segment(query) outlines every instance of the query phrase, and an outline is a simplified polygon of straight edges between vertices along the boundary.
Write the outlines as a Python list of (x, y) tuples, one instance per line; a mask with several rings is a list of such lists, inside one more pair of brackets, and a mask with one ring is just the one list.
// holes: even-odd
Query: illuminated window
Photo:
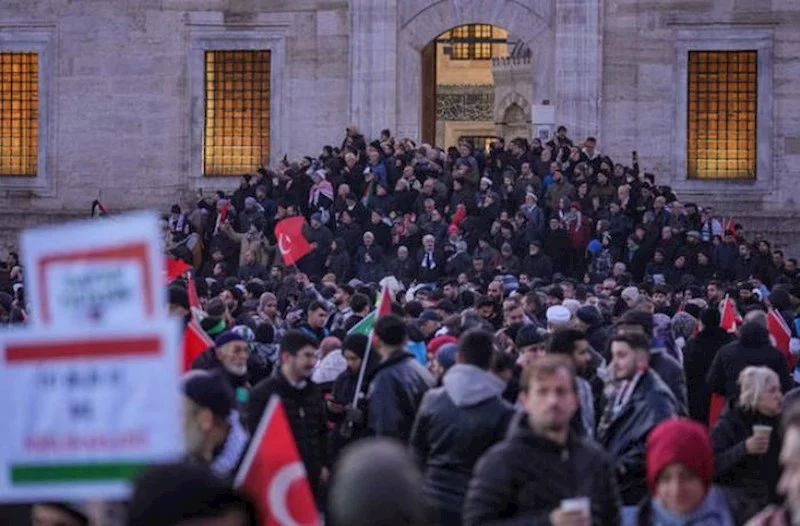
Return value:
[(205, 110), (203, 174), (214, 176), (241, 175), (254, 172), (268, 155), (270, 135), (270, 92), (271, 52), (266, 50), (252, 51), (205, 51)]
[(38, 55), (34, 52), (0, 52), (0, 176), (36, 176), (38, 160)]
[(688, 73), (688, 106), (687, 161), (688, 177), (692, 179), (722, 179), (755, 180), (757, 163), (757, 67), (758, 51), (690, 51)]
[(490, 60), (492, 57), (493, 29), (492, 25), (478, 24), (466, 25), (457, 27), (451, 30), (449, 38), (452, 49), (450, 57), (454, 60)]

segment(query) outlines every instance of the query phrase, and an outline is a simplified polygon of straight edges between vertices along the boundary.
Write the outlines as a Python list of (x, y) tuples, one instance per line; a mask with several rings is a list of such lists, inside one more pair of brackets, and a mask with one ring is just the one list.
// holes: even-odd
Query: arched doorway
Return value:
[(536, 50), (530, 81), (535, 98), (530, 103), (543, 99), (555, 100), (554, 92), (555, 64), (554, 0), (523, 2), (511, 0), (473, 0), (468, 3), (457, 0), (421, 1), (412, 0), (401, 10), (398, 31), (398, 53), (396, 94), (398, 103), (396, 117), (397, 135), (407, 137), (420, 138), (424, 136), (429, 139), (435, 135), (429, 120), (424, 121), (423, 116), (435, 111), (435, 92), (430, 91), (431, 82), (421, 82), (423, 75), (429, 76), (435, 64), (435, 55), (429, 45), (451, 29), (472, 24), (493, 26), (502, 28), (529, 48)]
[(472, 137), (478, 147), (494, 137), (495, 130), (494, 114), (495, 85), (493, 71), (493, 59), (507, 57), (511, 46), (509, 34), (504, 28), (487, 24), (469, 24), (456, 27), (446, 31), (430, 42), (422, 51), (422, 130), (421, 137), (424, 142), (444, 147), (456, 144), (459, 137)]

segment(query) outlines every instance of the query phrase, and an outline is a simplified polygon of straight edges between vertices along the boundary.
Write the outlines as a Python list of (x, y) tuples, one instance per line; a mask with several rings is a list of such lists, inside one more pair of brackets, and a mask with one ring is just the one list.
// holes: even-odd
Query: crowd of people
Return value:
[[(669, 525), (799, 524), (800, 516), (800, 406), (796, 406), (800, 273), (796, 263), (759, 236), (748, 237), (740, 224), (717, 217), (713, 208), (686, 202), (640, 169), (635, 151), (628, 167), (600, 153), (594, 137), (575, 145), (561, 126), (550, 142), (496, 139), (487, 152), (465, 140), (447, 150), (394, 138), (388, 129), (370, 143), (351, 125), (340, 147), (326, 146), (320, 154), (244, 176), (236, 192), (203, 197), (189, 210), (175, 205), (162, 222), (168, 255), (191, 264), (201, 309), (194, 309), (184, 279), (169, 286), (170, 311), (186, 320), (196, 319), (215, 344), (198, 357), (181, 385), (187, 401), (186, 438), (190, 463), (144, 475), (130, 504), (129, 524), (175, 524), (188, 517), (224, 517), (228, 524), (256, 524), (252, 504), (229, 486), (271, 396), (282, 401), (319, 510), (334, 525), (634, 524)], [(294, 264), (286, 265), (274, 225), (294, 215), (306, 218), (303, 236), (312, 250)], [(9, 260), (9, 293), (0, 292), (0, 319), (25, 318), (21, 267)], [(361, 330), (383, 289), (391, 291), (391, 314), (378, 317), (368, 337)], [(777, 348), (768, 316), (774, 310), (790, 335), (788, 349)], [(734, 328), (721, 320), (727, 306), (738, 314)], [(719, 415), (711, 401), (725, 400)], [(198, 492), (169, 489), (190, 485)]]

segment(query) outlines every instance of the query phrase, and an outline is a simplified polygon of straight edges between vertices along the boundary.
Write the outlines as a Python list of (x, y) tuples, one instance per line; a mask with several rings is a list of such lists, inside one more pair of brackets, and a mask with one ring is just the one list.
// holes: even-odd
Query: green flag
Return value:
[(378, 298), (376, 308), (369, 313), (366, 317), (348, 331), (348, 334), (363, 334), (369, 337), (376, 322), (378, 316), (384, 316), (391, 313), (391, 298), (389, 290), (385, 285), (382, 289)]
[(369, 336), (374, 326), (376, 319), (376, 310), (373, 310), (362, 320), (354, 326), (348, 332), (348, 334), (362, 334), (366, 336)]

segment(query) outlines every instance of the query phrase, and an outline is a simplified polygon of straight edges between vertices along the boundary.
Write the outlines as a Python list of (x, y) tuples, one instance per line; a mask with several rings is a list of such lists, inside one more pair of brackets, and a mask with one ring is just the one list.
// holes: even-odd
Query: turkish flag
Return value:
[(771, 308), (767, 316), (768, 329), (774, 341), (775, 346), (784, 356), (787, 360), (790, 372), (794, 370), (795, 363), (795, 359), (790, 350), (791, 335), (791, 331), (780, 313)]
[(720, 325), (720, 327), (730, 333), (735, 333), (739, 325), (743, 321), (738, 312), (733, 301), (727, 295), (723, 301)]
[(205, 332), (194, 318), (185, 327), (182, 346), (183, 350), (183, 372), (191, 370), (193, 361), (201, 354), (214, 345), (213, 341)]
[(722, 395), (716, 393), (712, 393), (710, 397), (709, 428), (713, 428), (716, 423), (721, 415), (724, 409), (726, 400)]
[(261, 524), (268, 526), (316, 526), (320, 524), (315, 503), (306, 474), (305, 468), (300, 458), (284, 408), (278, 396), (273, 396), (270, 400), (235, 479), (234, 485), (241, 488), (256, 503), (261, 519)]
[(299, 216), (284, 219), (276, 224), (275, 229), (275, 233), (278, 244), (284, 263), (288, 266), (294, 265), (300, 259), (312, 250), (311, 246), (303, 235), (303, 228), (305, 224), (304, 218)]
[(183, 261), (172, 258), (167, 258), (167, 282), (170, 283), (178, 278), (185, 273), (191, 270), (191, 266)]

